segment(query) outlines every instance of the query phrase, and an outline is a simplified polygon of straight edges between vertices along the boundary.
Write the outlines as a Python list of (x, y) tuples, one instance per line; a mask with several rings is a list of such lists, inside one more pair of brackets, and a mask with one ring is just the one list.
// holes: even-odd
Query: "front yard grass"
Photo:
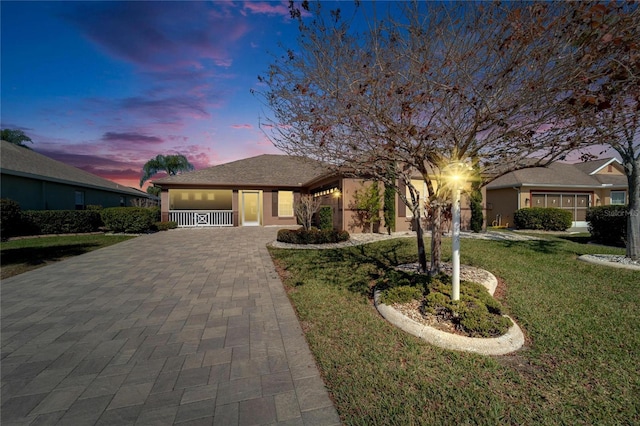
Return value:
[(75, 256), (133, 238), (132, 236), (118, 235), (90, 234), (92, 235), (69, 235), (33, 238), (17, 239), (0, 243), (0, 278), (5, 279), (46, 265), (70, 257)]
[[(640, 347), (640, 272), (588, 264), (577, 260), (578, 255), (600, 253), (622, 254), (621, 249), (580, 244), (555, 237), (540, 241), (513, 242), (506, 241), (462, 240), (462, 263), (489, 270), (505, 283), (500, 298), (508, 314), (517, 321), (527, 336), (527, 347), (511, 355), (490, 357), (441, 349), (395, 328), (378, 314), (371, 300), (371, 283), (389, 266), (416, 261), (416, 245), (413, 240), (401, 239), (336, 250), (292, 250), (270, 249), (320, 368), (344, 423), (348, 425), (395, 424), (399, 425), (430, 424), (640, 424), (640, 363), (637, 352)], [(442, 247), (451, 246), (448, 239)]]

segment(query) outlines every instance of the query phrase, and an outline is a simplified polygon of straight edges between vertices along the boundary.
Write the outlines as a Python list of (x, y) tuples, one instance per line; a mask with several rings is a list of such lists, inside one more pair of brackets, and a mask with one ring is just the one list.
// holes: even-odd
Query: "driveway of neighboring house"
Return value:
[(53, 424), (82, 425), (130, 425), (197, 424), (207, 425), (284, 424), (323, 425), (339, 424), (339, 417), (329, 397), (294, 312), (264, 244), (275, 239), (277, 228), (258, 228), (182, 229), (147, 235), (3, 280), (1, 291), (2, 345), (1, 352), (2, 394), (0, 416), (1, 425)]

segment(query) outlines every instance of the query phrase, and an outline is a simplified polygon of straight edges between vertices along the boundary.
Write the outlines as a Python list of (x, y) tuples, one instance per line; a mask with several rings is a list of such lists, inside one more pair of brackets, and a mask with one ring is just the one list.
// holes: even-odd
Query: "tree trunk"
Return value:
[(413, 226), (416, 232), (418, 252), (418, 257), (421, 272), (427, 272), (427, 267), (426, 252), (425, 248), (423, 231), (420, 223), (420, 219), (419, 212), (414, 212), (413, 222)]
[(628, 201), (629, 213), (627, 219), (627, 233), (626, 256), (634, 260), (640, 260), (640, 160), (630, 160), (625, 166), (628, 184)]
[(431, 224), (431, 262), (429, 274), (430, 276), (434, 276), (440, 273), (441, 264), (441, 252), (442, 238), (441, 229), (442, 215), (441, 213), (442, 207), (438, 201), (433, 205), (433, 210)]

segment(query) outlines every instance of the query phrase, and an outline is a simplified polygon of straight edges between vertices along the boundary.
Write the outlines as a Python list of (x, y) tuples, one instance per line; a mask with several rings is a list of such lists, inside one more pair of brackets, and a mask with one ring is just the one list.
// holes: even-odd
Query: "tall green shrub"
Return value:
[(21, 213), (20, 205), (16, 201), (9, 199), (0, 199), (0, 239), (5, 240), (12, 236), (18, 235), (18, 228), (20, 223)]
[(482, 208), (482, 195), (481, 191), (478, 187), (474, 187), (470, 195), (470, 208), (471, 210), (470, 227), (473, 232), (478, 233), (482, 231), (483, 222), (484, 220)]
[(515, 212), (514, 217), (515, 226), (519, 229), (546, 230), (547, 231), (564, 231), (571, 227), (573, 216), (571, 211), (557, 208), (550, 208), (532, 207), (521, 209)]
[(155, 210), (149, 208), (135, 207), (114, 207), (101, 210), (102, 219), (106, 228), (113, 232), (136, 233), (142, 233), (150, 231), (153, 227), (157, 216)]
[(378, 182), (373, 182), (367, 186), (365, 185), (360, 189), (355, 191), (354, 196), (354, 205), (362, 225), (369, 228), (369, 232), (373, 232), (373, 225), (380, 222), (379, 212), (381, 207), (381, 203), (378, 185)]
[(388, 233), (390, 234), (395, 231), (396, 223), (396, 216), (395, 212), (396, 208), (396, 192), (394, 187), (385, 184), (384, 193), (383, 211), (384, 223)]
[(321, 230), (329, 230), (333, 229), (333, 208), (330, 206), (322, 206), (319, 211), (318, 216), (319, 214), (319, 226)]
[(627, 232), (627, 217), (629, 213), (628, 206), (618, 205), (603, 206), (593, 207), (588, 209), (586, 218), (592, 238), (596, 241), (604, 244), (619, 245), (625, 243)]

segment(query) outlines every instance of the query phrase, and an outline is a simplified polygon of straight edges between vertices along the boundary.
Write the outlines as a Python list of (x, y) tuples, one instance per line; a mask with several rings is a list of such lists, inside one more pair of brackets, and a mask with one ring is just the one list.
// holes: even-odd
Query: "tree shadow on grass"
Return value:
[(531, 240), (527, 241), (499, 241), (504, 247), (509, 249), (518, 248), (522, 248), (531, 250), (537, 252), (547, 254), (558, 254), (561, 250), (562, 242), (555, 240)]
[(3, 250), (0, 257), (0, 263), (2, 267), (11, 265), (24, 264), (32, 266), (41, 265), (50, 262), (58, 261), (68, 257), (80, 255), (89, 252), (96, 248), (100, 244), (92, 243), (85, 243), (81, 244), (76, 244), (62, 245), (47, 247), (34, 247), (7, 249)]

